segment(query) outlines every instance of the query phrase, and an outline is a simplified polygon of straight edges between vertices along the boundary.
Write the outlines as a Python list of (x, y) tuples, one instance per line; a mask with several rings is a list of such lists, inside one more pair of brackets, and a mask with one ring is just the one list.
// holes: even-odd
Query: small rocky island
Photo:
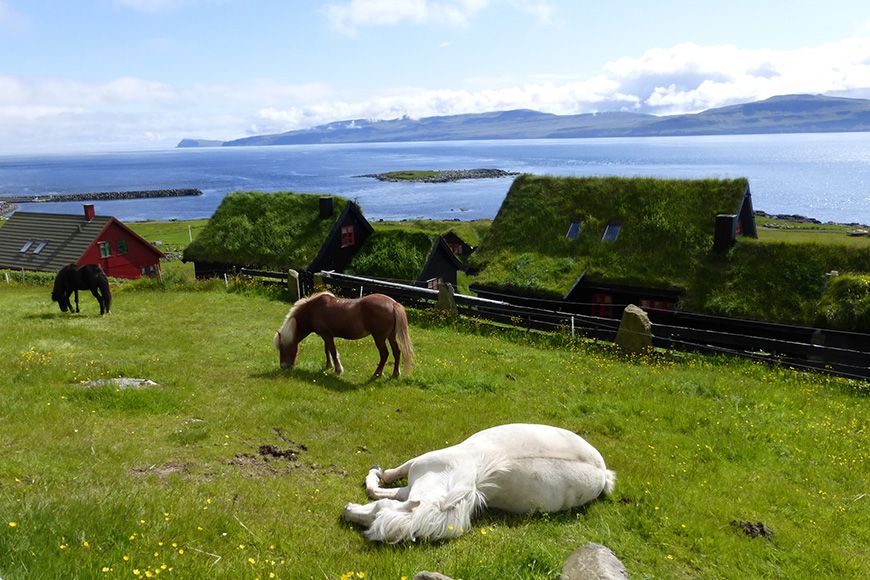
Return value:
[(498, 169), (485, 169), (439, 170), (412, 170), (360, 175), (356, 177), (374, 178), (381, 181), (398, 182), (409, 182), (442, 183), (470, 179), (480, 179), (499, 178), (519, 175), (519, 172), (511, 172)]

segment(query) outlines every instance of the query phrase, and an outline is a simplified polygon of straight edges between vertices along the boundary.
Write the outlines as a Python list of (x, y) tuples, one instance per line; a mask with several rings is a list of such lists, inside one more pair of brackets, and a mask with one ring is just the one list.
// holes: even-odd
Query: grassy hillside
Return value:
[[(852, 320), (853, 325), (844, 326), (843, 321), (829, 316), (824, 312), (834, 304), (845, 305), (848, 295), (829, 295), (826, 290), (835, 277), (833, 273), (848, 274), (870, 274), (870, 246), (839, 245), (809, 242), (799, 243), (752, 241), (739, 242), (726, 256), (710, 260), (700, 274), (686, 300), (686, 308), (730, 316), (764, 319), (812, 325), (819, 325), (862, 332), (870, 332), (870, 321), (860, 317)], [(870, 286), (858, 286), (850, 293), (860, 300), (870, 300)]]
[[(624, 561), (632, 577), (859, 577), (866, 571), (870, 521), (865, 492), (870, 448), (866, 386), (733, 360), (679, 354), (629, 361), (594, 343), (563, 344), (532, 333), (497, 330), (469, 322), (453, 327), (413, 311), (411, 332), (419, 362), (410, 378), (368, 381), (378, 357), (371, 341), (340, 341), (338, 346), (348, 372), (340, 378), (320, 372), (324, 350), (316, 337), (303, 342), (299, 369), (282, 373), (270, 340), (289, 307), (240, 287), (197, 285), (189, 289), (153, 288), (152, 282), (116, 286), (112, 315), (99, 318), (95, 301), (85, 296), (80, 316), (62, 315), (50, 300), (48, 286), (9, 284), (0, 278), (2, 380), (0, 418), (0, 575), (5, 579), (169, 576), (188, 578), (338, 578), (352, 571), (356, 577), (398, 579), (428, 568), (459, 578), (557, 578), (564, 558), (575, 548), (590, 541), (606, 544)], [(575, 430), (596, 446), (619, 476), (613, 497), (567, 513), (523, 517), (486, 512), (462, 538), (441, 544), (372, 545), (338, 517), (346, 501), (365, 501), (362, 479), (372, 464), (393, 466), (421, 452), (455, 443), (484, 427), (511, 422), (542, 422)], [(162, 386), (140, 389), (84, 386), (88, 380), (121, 376), (153, 379)], [(733, 521), (763, 522), (775, 536), (751, 539)], [(297, 452), (296, 460), (274, 457), (263, 444)]]

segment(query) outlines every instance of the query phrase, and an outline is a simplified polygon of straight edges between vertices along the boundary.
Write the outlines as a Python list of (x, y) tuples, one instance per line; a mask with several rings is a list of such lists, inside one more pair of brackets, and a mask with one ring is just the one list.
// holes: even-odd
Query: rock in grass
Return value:
[(629, 354), (640, 354), (648, 352), (652, 349), (652, 325), (646, 313), (640, 307), (633, 305), (628, 305), (625, 309), (618, 329), (615, 341), (618, 346), (625, 352)]
[(86, 382), (83, 386), (90, 387), (112, 386), (121, 389), (133, 389), (159, 387), (159, 384), (149, 379), (135, 378), (120, 378), (102, 379), (98, 379)]
[(628, 578), (628, 574), (623, 564), (613, 553), (610, 549), (605, 546), (591, 542), (574, 551), (565, 562), (559, 580), (622, 580)]

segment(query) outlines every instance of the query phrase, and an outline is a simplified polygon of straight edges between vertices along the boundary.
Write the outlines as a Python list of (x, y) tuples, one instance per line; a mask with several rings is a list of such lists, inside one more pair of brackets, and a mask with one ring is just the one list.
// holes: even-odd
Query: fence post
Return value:
[(226, 272), (224, 274), (225, 287), (229, 288), (228, 287), (228, 276)]
[(291, 299), (294, 303), (301, 297), (299, 277), (299, 273), (293, 269), (288, 269), (287, 288)]
[(574, 317), (572, 314), (570, 318), (571, 331), (571, 335), (572, 339), (575, 338), (575, 322)]
[(458, 310), (453, 287), (448, 283), (438, 283), (438, 296), (435, 308), (438, 310), (448, 314), (449, 316), (454, 317), (458, 315)]

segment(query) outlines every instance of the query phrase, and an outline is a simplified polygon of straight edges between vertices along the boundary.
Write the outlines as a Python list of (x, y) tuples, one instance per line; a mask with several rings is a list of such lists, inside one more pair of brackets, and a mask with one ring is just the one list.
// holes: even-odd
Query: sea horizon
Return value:
[[(566, 139), (536, 139), (252, 146), (240, 147), (168, 148), (0, 154), (0, 196), (192, 188), (203, 190), (202, 197), (106, 201), (97, 201), (97, 212), (128, 221), (209, 218), (228, 192), (248, 190), (300, 192), (339, 195), (358, 202), (369, 219), (493, 219), (512, 180), (500, 178), (433, 184), (380, 182), (360, 175), (400, 170), (494, 168), (525, 173), (567, 176), (609, 175), (672, 178), (724, 178), (745, 177), (749, 180), (755, 209), (771, 214), (795, 214), (825, 222), (870, 224), (870, 132), (848, 132), (674, 137), (613, 137)], [(80, 202), (21, 204), (22, 210), (67, 213), (80, 212)]]

